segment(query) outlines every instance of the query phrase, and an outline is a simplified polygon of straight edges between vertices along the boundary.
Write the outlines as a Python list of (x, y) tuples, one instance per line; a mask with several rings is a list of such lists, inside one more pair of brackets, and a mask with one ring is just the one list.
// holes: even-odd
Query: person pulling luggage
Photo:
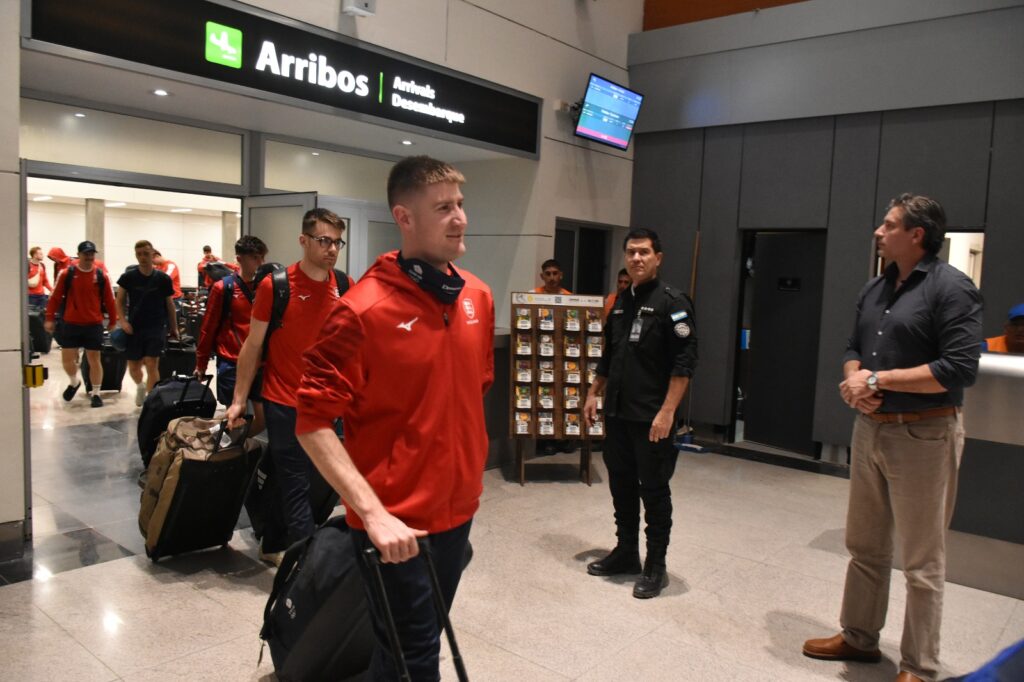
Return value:
[[(285, 547), (311, 535), (315, 529), (314, 516), (310, 501), (310, 460), (295, 436), (296, 412), (296, 397), (303, 371), (302, 352), (313, 345), (322, 323), (352, 281), (341, 272), (342, 284), (333, 267), (345, 242), (341, 236), (345, 227), (344, 221), (330, 210), (319, 208), (307, 211), (303, 218), (299, 240), (303, 253), (302, 259), (287, 268), (287, 287), (282, 291), (275, 290), (273, 276), (265, 277), (257, 287), (248, 334), (239, 351), (233, 399), (227, 413), (231, 428), (239, 427), (266, 347), (261, 391), (271, 456), (279, 483), (280, 502), (287, 525), (287, 544), (279, 547), (265, 546), (261, 541), (260, 558), (279, 565)], [(274, 314), (275, 300), (281, 293), (287, 297), (287, 307), (278, 319)]]
[[(493, 382), (494, 301), (487, 284), (451, 263), (464, 254), (467, 225), (461, 189), (464, 175), (447, 163), (421, 155), (400, 160), (390, 171), (387, 192), (392, 214), (401, 234), (402, 250), (383, 254), (330, 313), (313, 347), (304, 354), (304, 374), (298, 391), (296, 433), (301, 444), (325, 478), (343, 497), (354, 544), (362, 552), (373, 546), (379, 551), (384, 588), (412, 680), (439, 679), (440, 628), (428, 571), (419, 555), (419, 538), (427, 538), (445, 608), (449, 611), (463, 571), (471, 522), (478, 507), (488, 443), (482, 398)], [(381, 605), (370, 566), (360, 561), (372, 614), (376, 644), (370, 670), (372, 680), (398, 679)], [(346, 441), (339, 442), (330, 425), (337, 414), (346, 422)]]
[[(194, 373), (197, 377), (205, 376), (211, 354), (216, 353), (217, 400), (228, 408), (233, 400), (239, 354), (250, 329), (250, 322), (255, 294), (255, 279), (258, 268), (263, 265), (268, 249), (263, 241), (252, 235), (245, 235), (235, 242), (234, 250), (241, 271), (215, 282), (210, 290), (196, 350), (196, 365)], [(248, 395), (254, 417), (250, 430), (250, 436), (262, 432), (265, 422), (260, 393), (262, 378), (258, 370)]]

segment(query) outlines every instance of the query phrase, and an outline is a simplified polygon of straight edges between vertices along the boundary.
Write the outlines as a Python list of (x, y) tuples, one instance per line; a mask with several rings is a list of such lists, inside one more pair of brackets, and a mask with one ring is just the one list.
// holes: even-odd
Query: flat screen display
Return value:
[(579, 119), (575, 129), (575, 135), (623, 150), (627, 149), (638, 113), (643, 100), (643, 95), (591, 73), (582, 105)]

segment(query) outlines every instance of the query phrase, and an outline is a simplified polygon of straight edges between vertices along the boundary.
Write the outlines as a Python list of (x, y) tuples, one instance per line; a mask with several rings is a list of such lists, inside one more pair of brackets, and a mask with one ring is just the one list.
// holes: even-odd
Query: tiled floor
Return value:
[[(883, 633), (881, 665), (828, 663), (805, 658), (798, 652), (803, 639), (835, 632), (846, 560), (842, 542), (847, 483), (844, 479), (711, 454), (683, 454), (673, 482), (675, 525), (668, 560), (672, 584), (661, 597), (648, 601), (633, 600), (629, 580), (588, 577), (584, 564), (610, 547), (613, 529), (604, 469), (598, 455), (593, 488), (574, 481), (572, 455), (550, 457), (528, 470), (531, 481), (523, 488), (496, 471), (485, 472), (485, 492), (472, 534), (475, 557), (463, 580), (452, 614), (470, 677), (476, 680), (807, 680), (890, 681), (895, 677), (904, 598), (901, 574), (894, 574), (889, 621)], [(35, 578), (0, 588), (0, 678), (15, 680), (274, 680), (267, 655), (259, 665), (259, 620), (274, 573), (256, 560), (250, 532), (237, 530), (230, 548), (151, 563), (141, 554), (141, 539), (134, 525), (138, 499), (135, 477), (141, 467), (132, 436), (134, 406), (127, 391), (102, 410), (37, 403), (47, 396), (33, 395), (34, 445), (36, 520)], [(1024, 635), (1024, 602), (948, 583), (941, 657), (949, 675), (969, 671)], [(442, 663), (443, 679), (455, 679), (448, 657)], [(74, 443), (82, 449), (68, 453), (63, 443)]]

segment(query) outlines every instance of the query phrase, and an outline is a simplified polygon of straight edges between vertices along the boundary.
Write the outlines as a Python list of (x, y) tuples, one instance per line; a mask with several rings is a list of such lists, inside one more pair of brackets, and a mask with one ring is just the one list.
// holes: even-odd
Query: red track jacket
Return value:
[(224, 279), (215, 283), (210, 290), (206, 305), (206, 312), (202, 324), (196, 354), (196, 368), (205, 373), (211, 356), (214, 353), (221, 359), (237, 362), (241, 347), (249, 333), (252, 307), (237, 281), (233, 287), (230, 318), (221, 323), (223, 311)]
[[(381, 255), (364, 277), (337, 303), (320, 332), (316, 345), (304, 353), (305, 371), (297, 398), (297, 434), (331, 427), (332, 418), (344, 417), (346, 446), (355, 464), (388, 511), (411, 527), (437, 533), (457, 527), (471, 519), (478, 508), (488, 444), (482, 397), (493, 382), (494, 307), (488, 286), (466, 271), (459, 272), (467, 282), (456, 304), (444, 305), (412, 281), (397, 265), (397, 251)], [(347, 519), (351, 526), (363, 530), (363, 522), (349, 507)]]

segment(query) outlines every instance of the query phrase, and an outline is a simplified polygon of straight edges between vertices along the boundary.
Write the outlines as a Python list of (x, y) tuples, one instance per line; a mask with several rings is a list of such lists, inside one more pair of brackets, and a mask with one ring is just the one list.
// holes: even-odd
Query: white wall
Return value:
[[(35, 160), (236, 184), (242, 183), (242, 135), (180, 125), (30, 99), (21, 99), (20, 155), (24, 158)], [(85, 118), (77, 118), (74, 113), (85, 113)]]
[[(104, 261), (114, 281), (130, 265), (135, 264), (134, 243), (141, 239), (148, 239), (164, 256), (177, 264), (182, 270), (181, 280), (183, 286), (196, 286), (195, 264), (202, 258), (202, 245), (207, 244), (220, 248), (222, 222), (220, 216), (210, 216), (127, 209), (107, 208), (105, 212), (105, 248), (97, 257)], [(30, 202), (28, 209), (28, 246), (41, 246), (45, 254), (53, 246), (58, 246), (73, 256), (78, 243), (85, 238), (85, 206), (81, 205), (44, 202)], [(50, 261), (46, 262), (52, 279), (52, 267)]]
[(551, 2), (547, 0), (502, 1), (498, 0), (390, 0), (378, 3), (375, 17), (355, 19), (338, 14), (338, 5), (317, 0), (249, 0), (251, 4), (543, 98), (540, 161), (516, 159), (458, 164), (468, 179), (464, 190), (469, 218), (468, 253), (461, 264), (488, 283), (494, 291), (498, 326), (509, 326), (509, 292), (534, 286), (540, 263), (552, 255), (556, 216), (615, 225), (629, 224), (633, 151), (623, 153), (573, 137), (570, 118), (553, 110), (554, 100), (574, 101), (581, 98), (591, 71), (620, 83), (630, 83), (625, 61), (629, 34), (642, 30), (643, 0)]
[(264, 185), (269, 189), (296, 192), (315, 191), (324, 195), (386, 203), (386, 181), (392, 162), (274, 141), (266, 141)]
[[(19, 246), (21, 230), (20, 206), (21, 192), (18, 157), (20, 70), (20, 2), (0, 2), (0, 234), (8, 247), (0, 251), (0, 288), (7, 292), (23, 292), (22, 266), (26, 255)], [(7, 295), (0, 302), (0, 317), (9, 322), (0, 328), (0, 375), (5, 379), (0, 384), (0, 428), (6, 446), (0, 450), (0, 539), (8, 539), (7, 535), (24, 518), (26, 496), (23, 440), (26, 414), (25, 403), (26, 391), (14, 377), (19, 376), (22, 362), (22, 325), (12, 323), (23, 315), (23, 296)]]

